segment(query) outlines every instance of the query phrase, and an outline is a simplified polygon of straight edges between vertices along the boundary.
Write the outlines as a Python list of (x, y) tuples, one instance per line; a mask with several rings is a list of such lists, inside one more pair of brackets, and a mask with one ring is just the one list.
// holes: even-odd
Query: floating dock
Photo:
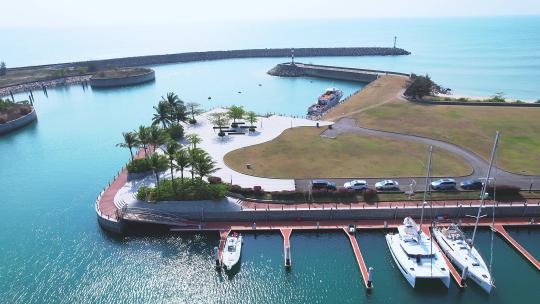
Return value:
[(502, 224), (495, 224), (493, 228), (498, 233), (505, 238), (505, 240), (509, 243), (519, 252), (532, 264), (536, 267), (537, 270), (540, 270), (540, 262), (515, 240), (511, 237)]
[(354, 234), (349, 233), (348, 228), (343, 228), (343, 230), (349, 238), (351, 244), (357, 261), (359, 267), (362, 275), (365, 287), (369, 290), (373, 287), (371, 280), (370, 273), (367, 268), (355, 236)]
[(457, 284), (460, 288), (464, 288), (465, 286), (461, 277), (459, 273), (455, 267), (453, 265), (444, 252), (439, 246), (436, 241), (431, 238), (432, 237), (430, 232), (429, 227), (424, 225), (423, 227), (422, 225), (422, 230), (426, 235), (430, 237), (432, 243), (436, 248), (436, 249), (440, 251), (443, 257), (452, 276)]
[(292, 232), (292, 228), (280, 228), (280, 231), (283, 237), (284, 241), (284, 264), (286, 268), (290, 268), (291, 266), (291, 262), (290, 243), (290, 236)]

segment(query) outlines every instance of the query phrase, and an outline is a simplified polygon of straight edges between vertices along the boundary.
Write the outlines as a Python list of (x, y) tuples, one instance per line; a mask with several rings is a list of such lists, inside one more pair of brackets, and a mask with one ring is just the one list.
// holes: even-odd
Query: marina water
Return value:
[[(129, 151), (113, 146), (121, 140), (121, 133), (149, 123), (153, 106), (167, 91), (174, 91), (187, 101), (198, 101), (207, 109), (221, 105), (240, 104), (259, 113), (275, 112), (291, 115), (305, 115), (305, 110), (326, 87), (337, 86), (348, 95), (362, 88), (362, 84), (306, 78), (288, 79), (268, 76), (264, 73), (275, 64), (287, 60), (278, 58), (217, 61), (157, 66), (155, 82), (135, 87), (104, 90), (85, 90), (80, 86), (50, 89), (48, 99), (40, 92), (34, 92), (39, 122), (0, 139), (0, 206), (4, 213), (0, 226), (0, 299), (5, 303), (146, 302), (203, 303), (400, 303), (419, 301), (430, 303), (485, 303), (536, 302), (540, 274), (500, 238), (495, 235), (493, 272), (496, 288), (488, 296), (473, 283), (461, 292), (453, 282), (449, 290), (438, 284), (410, 287), (392, 261), (382, 231), (360, 232), (357, 237), (368, 266), (374, 267), (374, 289), (369, 295), (365, 292), (350, 244), (343, 232), (293, 232), (291, 240), (293, 266), (289, 272), (284, 269), (282, 239), (279, 233), (246, 233), (240, 267), (231, 273), (215, 273), (212, 252), (218, 241), (217, 234), (179, 234), (117, 238), (103, 232), (97, 224), (93, 206), (96, 195), (128, 159)], [(310, 22), (305, 35), (299, 36), (300, 23), (253, 25), (258, 31), (235, 32), (228, 39), (204, 40), (194, 36), (165, 50), (148, 32), (140, 42), (127, 42), (120, 47), (110, 43), (94, 44), (82, 41), (82, 37), (96, 35), (93, 29), (61, 48), (51, 37), (26, 36), (25, 40), (14, 39), (17, 30), (6, 34), (22, 53), (2, 52), (3, 59), (14, 66), (82, 59), (194, 50), (292, 46), (382, 45), (397, 35), (401, 46), (413, 52), (411, 57), (365, 58), (309, 58), (302, 61), (405, 71), (428, 72), (446, 85), (467, 93), (484, 95), (501, 90), (518, 98), (539, 98), (539, 19), (535, 17), (479, 18), (382, 20), (324, 23)], [(540, 231), (532, 229), (509, 229), (511, 234), (536, 257), (540, 256)], [(480, 250), (489, 261), (491, 232), (481, 229), (477, 243)], [(25, 53), (25, 43), (41, 45), (43, 52)], [(57, 30), (52, 36), (75, 38), (74, 32)], [(111, 34), (102, 36), (105, 41), (113, 39)]]

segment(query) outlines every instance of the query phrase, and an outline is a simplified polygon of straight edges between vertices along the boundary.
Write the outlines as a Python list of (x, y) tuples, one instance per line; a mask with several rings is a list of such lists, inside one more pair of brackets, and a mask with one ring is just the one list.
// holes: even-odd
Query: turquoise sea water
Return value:
[[(293, 268), (290, 272), (284, 271), (282, 239), (279, 233), (247, 234), (240, 268), (231, 275), (216, 273), (213, 268), (212, 250), (219, 240), (216, 234), (112, 237), (102, 232), (96, 221), (93, 205), (96, 195), (128, 158), (128, 152), (113, 145), (121, 140), (121, 132), (147, 124), (152, 114), (151, 108), (166, 91), (176, 91), (184, 100), (202, 102), (205, 108), (236, 103), (261, 113), (270, 112), (303, 115), (306, 107), (328, 86), (341, 87), (347, 95), (362, 87), (358, 84), (305, 78), (291, 79), (274, 78), (264, 73), (282, 59), (251, 59), (168, 65), (156, 67), (156, 82), (129, 88), (85, 91), (79, 86), (51, 89), (47, 98), (40, 92), (35, 92), (38, 123), (6, 136), (0, 137), (0, 207), (4, 214), (0, 227), (0, 296), (2, 303), (72, 303), (76, 302), (125, 303), (167, 302), (180, 303), (378, 303), (421, 301), (431, 303), (479, 303), (536, 302), (540, 274), (496, 235), (493, 271), (497, 287), (491, 296), (486, 296), (474, 284), (459, 292), (454, 283), (448, 291), (437, 284), (411, 289), (394, 265), (385, 244), (382, 231), (357, 235), (368, 265), (375, 267), (374, 280), (375, 288), (371, 294), (365, 293), (352, 250), (343, 232), (327, 233), (292, 233)], [(458, 82), (472, 86), (503, 86), (520, 91), (522, 87), (537, 95), (538, 71), (538, 18), (482, 19), (477, 23), (465, 18), (461, 23), (435, 19), (405, 20), (403, 24), (394, 20), (336, 22), (329, 27), (313, 22), (302, 27), (299, 23), (266, 26), (257, 25), (212, 42), (194, 35), (183, 44), (162, 45), (154, 42), (138, 49), (142, 42), (132, 42), (120, 45), (83, 43), (76, 39), (62, 47), (59, 41), (76, 35), (58, 36), (53, 32), (38, 39), (45, 51), (37, 53), (3, 51), (1, 55), (20, 65), (77, 59), (117, 56), (195, 49), (216, 49), (254, 47), (276, 46), (301, 45), (309, 46), (381, 44), (384, 40), (375, 34), (392, 36), (396, 29), (404, 45), (407, 35), (413, 35), (408, 48), (420, 57), (380, 58), (312, 58), (306, 60), (316, 63), (339, 63), (376, 68), (387, 68), (406, 71), (412, 67), (429, 68), (429, 73), (451, 79), (458, 73)], [(456, 61), (447, 65), (436, 59), (444, 55), (436, 46), (443, 44), (454, 51), (466, 45), (491, 45), (479, 29), (498, 29), (504, 25), (508, 32), (492, 31), (492, 35), (503, 35), (510, 43), (497, 40), (497, 46), (518, 43), (520, 35), (530, 35), (519, 44), (534, 51), (525, 52), (530, 59), (506, 71), (525, 73), (531, 77), (518, 81), (501, 72), (502, 82), (494, 82), (490, 61), (479, 54), (476, 60), (465, 60), (471, 55), (455, 54)], [(533, 254), (540, 258), (540, 230), (511, 229), (510, 233)], [(467, 40), (451, 43), (436, 34), (450, 24), (473, 29)], [(489, 252), (490, 232), (482, 230), (477, 244), (486, 257)], [(15, 31), (0, 35), (9, 42), (23, 46), (33, 39), (17, 40)], [(456, 67), (467, 62), (486, 66), (486, 70), (473, 68), (468, 75)], [(155, 42), (162, 38), (153, 36), (143, 31), (140, 35), (143, 41)], [(492, 51), (492, 58), (503, 58), (506, 52)], [(494, 67), (512, 63), (492, 59)], [(420, 39), (426, 31), (432, 34)], [(305, 35), (297, 35), (303, 28)]]

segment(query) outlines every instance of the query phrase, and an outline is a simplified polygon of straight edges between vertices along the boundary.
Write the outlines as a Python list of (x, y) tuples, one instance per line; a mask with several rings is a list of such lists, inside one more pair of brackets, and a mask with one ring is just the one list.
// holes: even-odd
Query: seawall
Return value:
[[(228, 59), (249, 58), (280, 57), (291, 57), (291, 48), (268, 48), (266, 49), (254, 49), (198, 52), (190, 52), (170, 54), (140, 56), (98, 60), (71, 62), (64, 63), (13, 68), (7, 70), (12, 70), (29, 68), (52, 67), (66, 67), (71, 66), (86, 67), (92, 65), (99, 68), (128, 67), (135, 66), (167, 64), (172, 63)], [(369, 47), (336, 47), (332, 48), (295, 48), (294, 53), (296, 57), (344, 56), (387, 56), (408, 55), (411, 53), (401, 48)]]
[(32, 108), (32, 111), (24, 116), (23, 116), (11, 121), (9, 121), (3, 124), (0, 124), (0, 135), (6, 134), (13, 131), (23, 127), (37, 120), (37, 116), (36, 112), (34, 108)]
[(139, 84), (149, 82), (155, 80), (155, 70), (149, 69), (148, 71), (142, 74), (123, 77), (109, 78), (100, 78), (92, 77), (90, 80), (90, 85), (94, 88), (106, 88), (126, 86)]
[(369, 83), (375, 80), (382, 75), (394, 75), (406, 77), (409, 77), (409, 74), (380, 70), (363, 69), (343, 67), (319, 65), (307, 64), (296, 62), (298, 63), (284, 63), (276, 65), (275, 67), (268, 71), (268, 74), (275, 76), (288, 77), (294, 77), (303, 76), (323, 78), (342, 80)]

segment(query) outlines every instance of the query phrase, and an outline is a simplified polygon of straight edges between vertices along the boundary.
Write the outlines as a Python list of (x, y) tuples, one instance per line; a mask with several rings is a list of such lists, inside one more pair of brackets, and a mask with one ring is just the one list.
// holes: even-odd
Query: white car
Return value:
[(397, 181), (391, 180), (383, 180), (376, 183), (375, 186), (377, 190), (394, 190), (399, 189), (399, 185)]
[(367, 181), (363, 180), (354, 180), (347, 182), (344, 184), (344, 188), (351, 190), (363, 190), (368, 188), (368, 184)]

